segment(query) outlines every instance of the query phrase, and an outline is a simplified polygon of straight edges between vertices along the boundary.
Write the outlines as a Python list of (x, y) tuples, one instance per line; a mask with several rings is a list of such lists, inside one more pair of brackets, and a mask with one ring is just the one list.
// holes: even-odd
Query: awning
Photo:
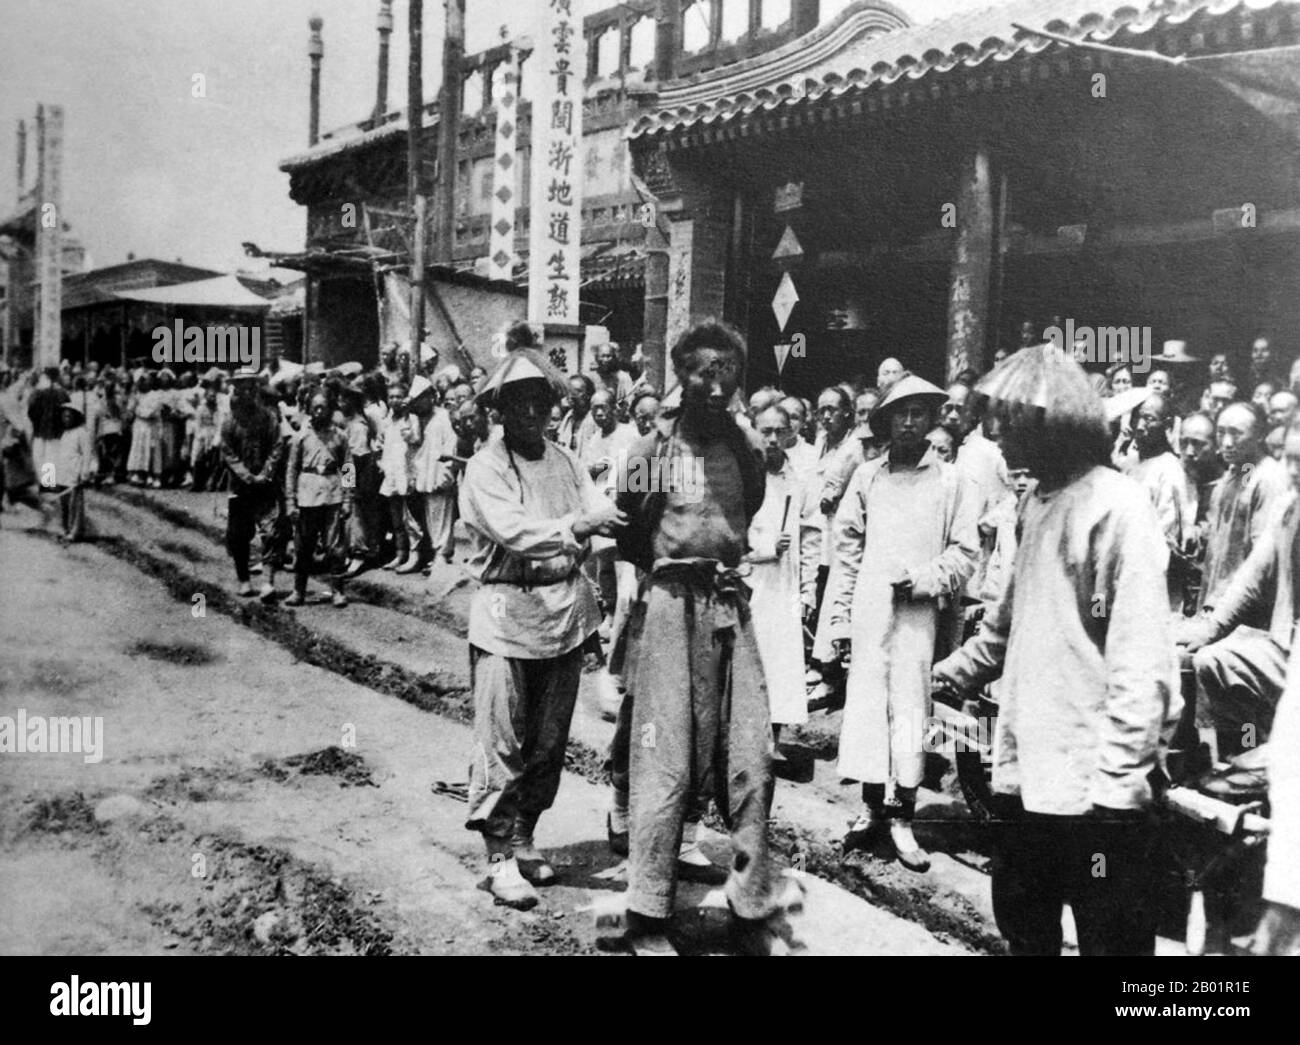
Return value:
[(1275, 126), (1282, 129), (1294, 139), (1300, 138), (1300, 46), (1191, 58), (1182, 67), (1208, 76), (1222, 87), (1248, 105)]
[(1255, 20), (1267, 30), (1269, 24), (1293, 18), (1297, 5), (1279, 0), (1152, 0), (1137, 4), (1120, 0), (1016, 0), (999, 5), (873, 36), (864, 22), (855, 33), (854, 11), (752, 63), (740, 63), (736, 73), (726, 68), (701, 78), (664, 84), (658, 96), (659, 109), (635, 119), (627, 133), (629, 139), (720, 127), (753, 114), (789, 113), (793, 116), (818, 103), (875, 88), (953, 74), (988, 75), (1015, 57), (1062, 46), (1043, 36), (1016, 28), (1016, 24), (1043, 29), (1069, 38), (1139, 48), (1139, 39), (1161, 28), (1181, 26), (1195, 19)]
[(163, 287), (114, 292), (114, 296), (126, 300), (180, 306), (221, 308), (236, 310), (261, 310), (270, 308), (270, 302), (249, 290), (233, 274)]

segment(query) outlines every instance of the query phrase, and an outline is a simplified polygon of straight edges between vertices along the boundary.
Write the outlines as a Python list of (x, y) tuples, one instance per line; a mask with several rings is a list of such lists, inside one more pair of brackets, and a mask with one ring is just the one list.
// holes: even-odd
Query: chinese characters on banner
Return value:
[(512, 48), (510, 61), (504, 65), (504, 92), (497, 101), (493, 187), (491, 207), (490, 278), (507, 281), (512, 279), (515, 260), (516, 158), (518, 83), (516, 55)]
[(529, 321), (579, 324), (579, 309), (582, 183), (584, 164), (582, 137), (583, 80), (586, 68), (586, 47), (581, 18), (573, 13), (574, 0), (547, 0), (543, 23), (530, 64), (537, 88), (533, 91), (532, 156), (530, 166)]

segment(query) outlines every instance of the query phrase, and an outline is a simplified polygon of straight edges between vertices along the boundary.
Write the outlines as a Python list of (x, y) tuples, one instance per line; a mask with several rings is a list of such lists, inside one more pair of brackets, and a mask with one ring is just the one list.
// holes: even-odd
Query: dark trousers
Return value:
[(1278, 644), (1267, 631), (1240, 625), (1222, 640), (1197, 649), (1192, 659), (1198, 682), (1206, 697), (1216, 730), (1219, 759), (1227, 759), (1266, 742), (1270, 734), (1277, 703), (1284, 688), (1289, 651)]
[(305, 595), (316, 549), (320, 546), (324, 554), (324, 564), (330, 575), (331, 586), (337, 590), (345, 566), (344, 541), (341, 524), (340, 505), (332, 504), (312, 507), (300, 507), (295, 535), (295, 589), (300, 594)]
[(355, 558), (368, 561), (379, 557), (387, 515), (383, 499), (378, 492), (383, 478), (374, 453), (355, 457), (356, 491), (352, 516), (349, 520), (348, 530), (350, 554)]
[(1153, 955), (1156, 931), (1154, 847), (1154, 829), (1140, 813), (1135, 820), (1109, 820), (1024, 813), (1019, 818), (999, 824), (1000, 836), (992, 869), (992, 899), (997, 924), (1014, 955), (1059, 955), (1062, 944), (1061, 918), (1064, 904), (1071, 905), (1081, 955)]
[(265, 569), (274, 569), (276, 564), (277, 526), (279, 511), (278, 498), (271, 492), (263, 496), (244, 494), (231, 496), (228, 501), (226, 548), (234, 563), (238, 580), (243, 584), (250, 579), (249, 563), (252, 537), (256, 532), (260, 542), (261, 561)]
[(539, 816), (553, 805), (561, 780), (569, 731), (583, 665), (583, 645), (555, 658), (529, 660), (500, 656), (470, 645), (471, 686), (474, 703), (474, 755), (470, 765), (467, 828), (497, 840), (531, 836)]
[(393, 535), (395, 554), (395, 560), (402, 564), (410, 555), (410, 536), (407, 529), (405, 499), (404, 495), (387, 495), (382, 498), (388, 516), (389, 526)]
[(99, 437), (98, 444), (99, 468), (97, 478), (103, 479), (112, 476), (115, 480), (124, 477), (124, 469), (125, 457), (124, 453), (125, 439), (121, 433), (108, 433)]
[(406, 496), (406, 506), (409, 518), (413, 525), (411, 536), (415, 543), (411, 550), (415, 552), (422, 564), (430, 561), (436, 553), (431, 544), (426, 515), (426, 494), (411, 489)]

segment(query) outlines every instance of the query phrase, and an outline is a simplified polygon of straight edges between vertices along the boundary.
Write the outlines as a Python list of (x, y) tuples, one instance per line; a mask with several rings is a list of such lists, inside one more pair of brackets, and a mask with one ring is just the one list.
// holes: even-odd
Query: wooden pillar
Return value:
[(660, 205), (668, 220), (647, 231), (647, 256), (643, 347), (650, 369), (664, 375), (667, 387), (674, 384), (669, 356), (673, 343), (692, 323), (708, 317), (724, 318), (727, 304), (729, 257), (733, 248), (733, 225), (736, 204), (733, 188), (675, 171), (673, 193), (660, 198)]
[(819, 18), (819, 0), (793, 0), (791, 9), (795, 35), (802, 35), (810, 31), (817, 26)]
[(990, 319), (990, 288), (994, 265), (996, 214), (988, 149), (982, 144), (972, 148), (963, 156), (956, 210), (956, 229), (948, 298), (947, 376), (949, 380), (965, 368), (983, 370)]
[(672, 79), (680, 46), (681, 0), (657, 0), (655, 12), (656, 24), (655, 79), (661, 82)]
[(647, 229), (645, 244), (646, 254), (644, 285), (642, 352), (646, 359), (647, 378), (655, 388), (665, 389), (665, 377), (668, 370), (666, 340), (669, 281), (669, 241), (657, 227)]

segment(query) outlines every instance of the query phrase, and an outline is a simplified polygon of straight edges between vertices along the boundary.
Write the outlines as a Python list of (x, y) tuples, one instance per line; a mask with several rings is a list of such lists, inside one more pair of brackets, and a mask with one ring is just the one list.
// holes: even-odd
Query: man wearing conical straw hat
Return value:
[(929, 675), (938, 630), (940, 601), (955, 597), (974, 570), (978, 551), (978, 494), (973, 482), (937, 456), (926, 439), (947, 396), (941, 388), (911, 374), (897, 381), (871, 414), (870, 429), (889, 441), (888, 453), (856, 468), (833, 520), (835, 564), (827, 589), (827, 633), (841, 663), (849, 667), (843, 724), (839, 744), (838, 775), (862, 782), (863, 811), (846, 840), (846, 849), (867, 841), (884, 822), (886, 786), (892, 782), (901, 810), (889, 826), (899, 861), (916, 872), (928, 869), (928, 856), (914, 838), (911, 825), (924, 769), (923, 737), (928, 713)]
[(933, 668), (934, 686), (970, 690), (1002, 674), (1002, 687), (994, 743), (993, 789), (1015, 821), (1004, 829), (992, 876), (993, 905), (999, 927), (1015, 954), (1059, 954), (1063, 903), (1071, 905), (1083, 954), (1152, 954), (1155, 940), (1151, 827), (1146, 818), (1161, 729), (1177, 715), (1176, 663), (1165, 589), (1166, 546), (1151, 500), (1137, 483), (1106, 466), (1111, 446), (1104, 410), (1081, 367), (1049, 344), (1023, 349), (1000, 364), (976, 386), (1002, 424), (1002, 446), (1010, 469), (1025, 468), (1039, 483), (1020, 506), (1020, 543), (1007, 587), (976, 636)]
[(563, 379), (540, 353), (527, 325), (517, 324), (506, 340), (512, 347), (478, 395), (479, 405), (498, 409), (503, 425), (467, 463), (459, 495), (460, 514), (472, 542), (469, 567), (481, 583), (469, 611), (470, 672), (475, 714), (467, 828), (482, 833), (490, 862), (486, 887), (500, 904), (526, 910), (539, 902), (533, 886), (553, 884), (557, 875), (533, 842), (535, 825), (557, 794), (585, 651), (601, 622), (594, 595), (580, 568), (593, 535), (609, 536), (624, 520), (612, 501), (600, 493), (572, 453), (544, 437), (545, 426), (564, 389)]

